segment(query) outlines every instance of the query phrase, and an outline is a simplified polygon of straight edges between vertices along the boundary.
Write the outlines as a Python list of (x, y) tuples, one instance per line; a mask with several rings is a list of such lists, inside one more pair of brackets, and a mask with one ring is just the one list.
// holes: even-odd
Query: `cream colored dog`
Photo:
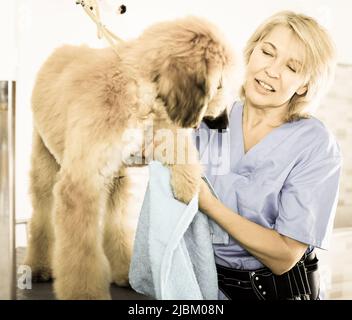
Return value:
[[(133, 241), (133, 230), (128, 230), (128, 179), (124, 172), (130, 157), (140, 149), (144, 142), (146, 125), (152, 123), (154, 133), (160, 129), (168, 129), (175, 135), (178, 128), (193, 128), (198, 126), (204, 117), (214, 118), (225, 112), (235, 89), (233, 82), (234, 66), (232, 51), (217, 29), (210, 23), (198, 18), (190, 17), (157, 24), (147, 29), (138, 39), (119, 45), (119, 58), (111, 48), (94, 49), (83, 46), (65, 46), (58, 49), (51, 55), (39, 71), (32, 97), (34, 124), (31, 177), (31, 194), (34, 211), (30, 227), (30, 239), (25, 263), (31, 266), (33, 278), (42, 281), (55, 277), (54, 290), (59, 299), (110, 299), (109, 286), (112, 281), (119, 285), (128, 285), (128, 273)], [(187, 203), (197, 191), (201, 175), (201, 165), (197, 162), (179, 164), (157, 152), (153, 157), (170, 166), (173, 190), (176, 197)], [(126, 140), (128, 130), (138, 128), (142, 134)], [(186, 150), (193, 160), (197, 153), (193, 146)]]

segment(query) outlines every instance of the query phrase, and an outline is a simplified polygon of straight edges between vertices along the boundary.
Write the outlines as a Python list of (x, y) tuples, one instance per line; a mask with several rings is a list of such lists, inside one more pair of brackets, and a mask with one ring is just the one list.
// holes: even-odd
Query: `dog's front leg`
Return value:
[(163, 137), (163, 143), (159, 143), (158, 138), (158, 132), (156, 133), (154, 155), (154, 159), (159, 161), (169, 166), (171, 173), (171, 184), (175, 197), (181, 201), (187, 203), (189, 203), (194, 196), (198, 193), (200, 185), (200, 181), (202, 173), (202, 167), (199, 161), (199, 155), (197, 150), (193, 144), (189, 130), (174, 128), (168, 131), (169, 134)]
[(179, 200), (187, 204), (191, 201), (194, 196), (199, 192), (200, 181), (201, 177), (201, 166), (197, 164), (192, 164), (194, 165), (189, 164), (181, 165), (176, 164), (170, 166), (171, 174), (171, 184), (175, 197)]
[(69, 167), (65, 166), (61, 168), (59, 179), (54, 188), (54, 199), (55, 242), (53, 262), (53, 269), (55, 280), (54, 285), (55, 293), (59, 299), (110, 299), (109, 287), (111, 278), (109, 263), (103, 251), (102, 238), (102, 225), (104, 206), (106, 199), (104, 187), (104, 179), (94, 162), (82, 161), (78, 162), (72, 161)]

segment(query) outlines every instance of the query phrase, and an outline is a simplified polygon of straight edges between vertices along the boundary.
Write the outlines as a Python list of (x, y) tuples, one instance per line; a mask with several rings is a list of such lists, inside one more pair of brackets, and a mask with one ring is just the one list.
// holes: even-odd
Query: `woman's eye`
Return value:
[(274, 56), (269, 52), (265, 50), (262, 50), (263, 54), (265, 55), (272, 56), (270, 57)]
[(296, 73), (297, 72), (296, 69), (290, 66), (287, 67), (293, 72)]

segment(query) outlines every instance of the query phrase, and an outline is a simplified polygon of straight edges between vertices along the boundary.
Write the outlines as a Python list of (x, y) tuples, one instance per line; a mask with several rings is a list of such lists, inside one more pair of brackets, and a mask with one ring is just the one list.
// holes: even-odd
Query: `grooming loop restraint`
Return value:
[[(118, 55), (117, 43), (125, 42), (117, 36), (106, 27), (101, 21), (100, 13), (99, 9), (98, 0), (75, 0), (76, 4), (81, 6), (87, 14), (97, 26), (97, 35), (99, 39), (105, 38), (111, 46), (114, 51)], [(126, 5), (121, 5), (116, 12), (119, 14), (124, 14), (126, 11)]]

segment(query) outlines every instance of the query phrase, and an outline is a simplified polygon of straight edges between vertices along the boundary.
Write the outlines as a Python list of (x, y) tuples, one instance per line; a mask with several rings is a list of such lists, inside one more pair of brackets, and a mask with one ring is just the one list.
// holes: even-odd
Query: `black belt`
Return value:
[(274, 274), (266, 267), (251, 271), (247, 270), (240, 270), (222, 266), (216, 264), (218, 276), (218, 282), (220, 290), (230, 299), (239, 299), (248, 297), (261, 300), (276, 300), (280, 299), (307, 300), (313, 300), (318, 299), (319, 289), (318, 260), (315, 253), (313, 252), (305, 256), (289, 271), (279, 276)]

